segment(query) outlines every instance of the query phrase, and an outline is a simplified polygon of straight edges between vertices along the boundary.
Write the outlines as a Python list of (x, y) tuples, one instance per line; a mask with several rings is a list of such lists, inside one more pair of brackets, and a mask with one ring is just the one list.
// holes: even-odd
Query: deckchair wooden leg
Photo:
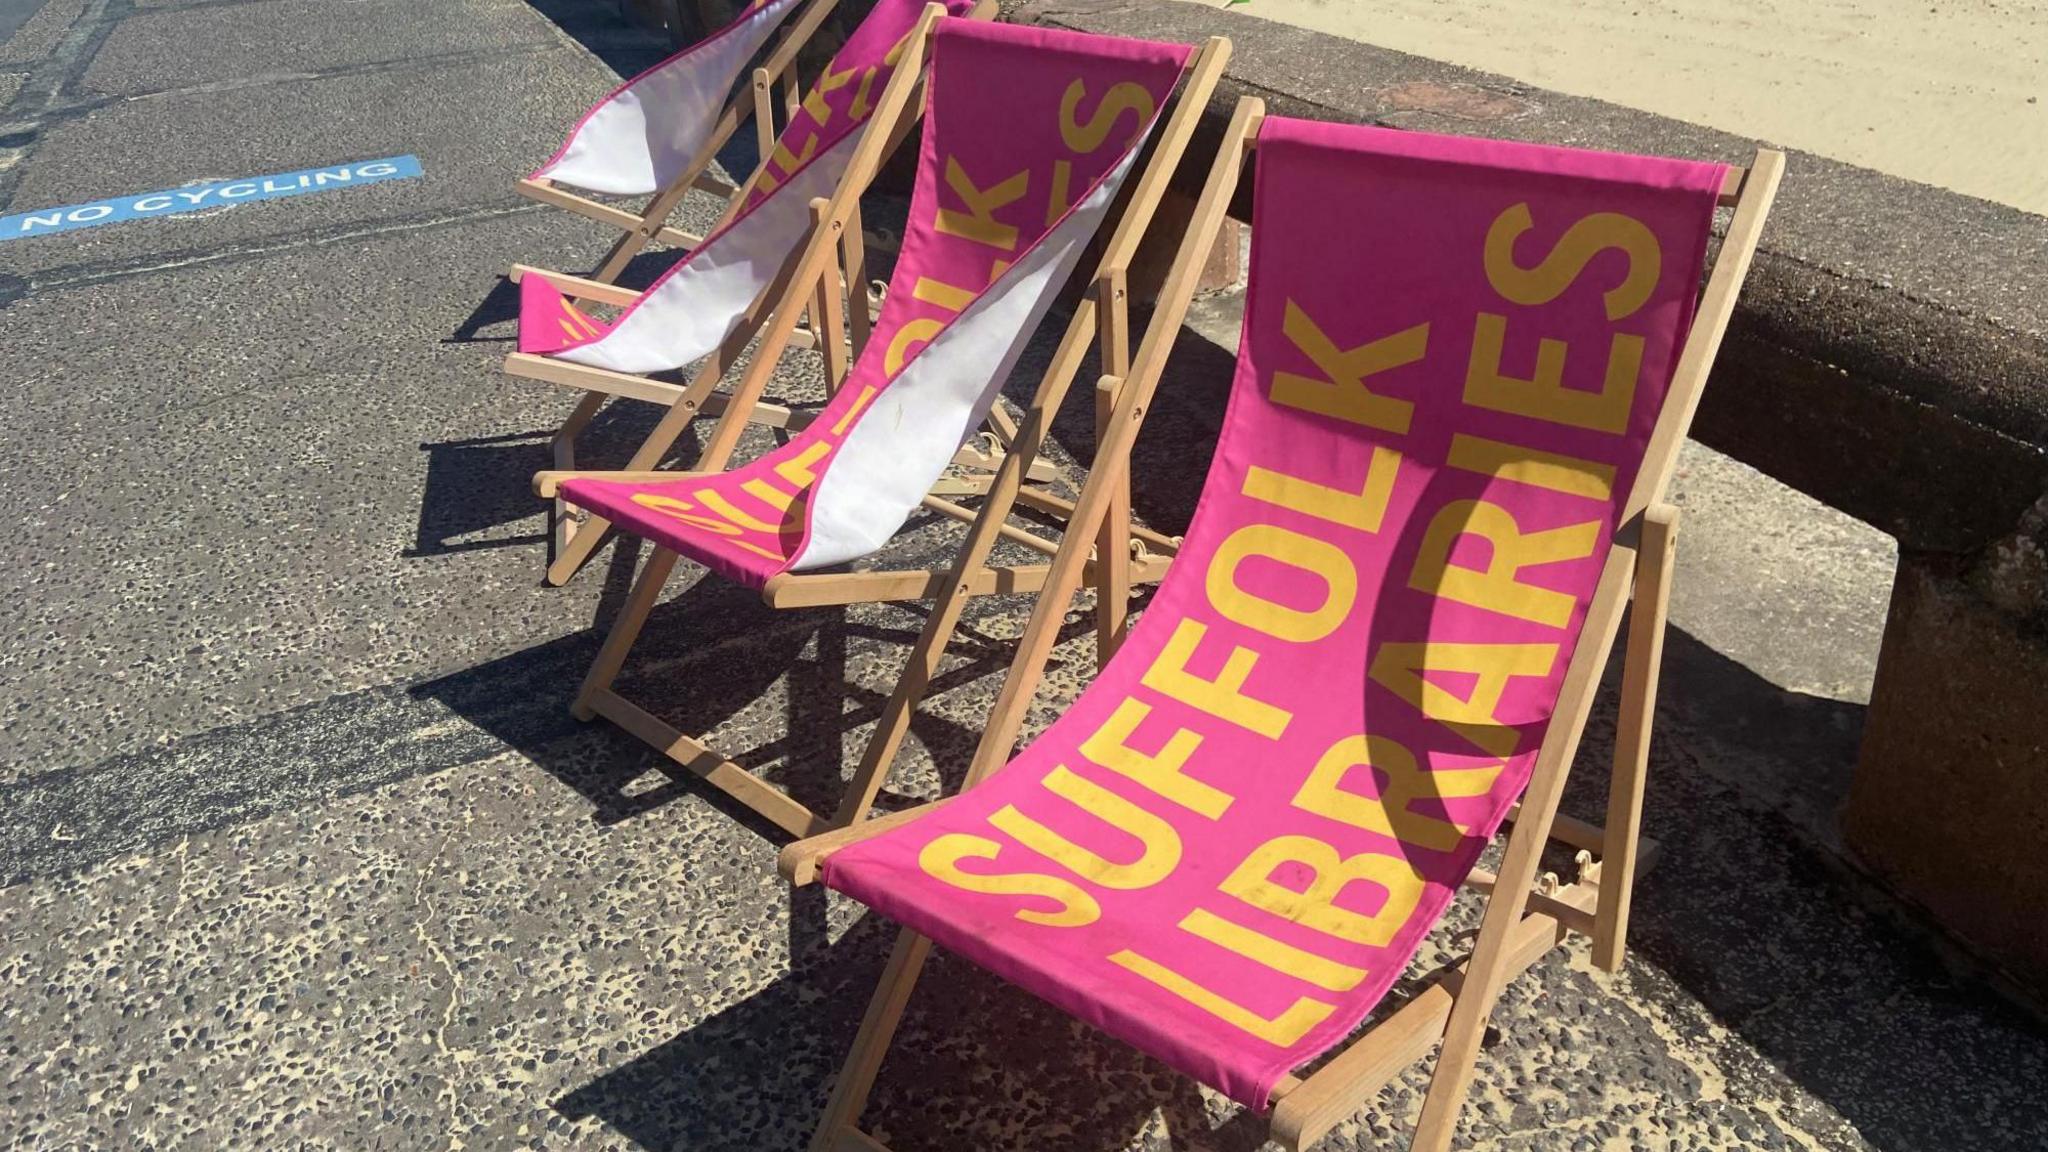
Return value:
[[(846, 377), (848, 367), (843, 318), (840, 308), (840, 279), (836, 265), (829, 265), (825, 273), (818, 278), (811, 300), (810, 311), (819, 350), (824, 363), (824, 381), (828, 395), (835, 395)], [(811, 205), (813, 231), (825, 227), (830, 205), (828, 199), (816, 198)]]
[[(552, 439), (552, 452), (556, 470), (575, 470), (575, 441), (596, 415), (608, 398), (605, 394), (592, 392), (583, 396)], [(554, 499), (552, 528), (554, 553), (558, 556), (567, 548), (576, 531), (576, 525), (571, 507), (558, 496)]]
[[(1097, 670), (1107, 665), (1124, 637), (1130, 594), (1130, 533), (1131, 503), (1128, 470), (1117, 476), (1105, 517), (1096, 541), (1097, 603)], [(1116, 411), (1117, 391), (1106, 386), (1109, 381), (1124, 382), (1130, 369), (1125, 270), (1113, 267), (1096, 284), (1100, 355), (1105, 376), (1096, 393), (1096, 432), (1100, 444)]]
[(1465, 978), (1450, 1017), (1410, 1152), (1447, 1152), (1473, 1075), (1486, 1024), (1503, 985), (1512, 949), (1512, 934), (1522, 918), (1594, 694), (1593, 688), (1608, 657), (1621, 617), (1621, 601), (1635, 556), (1632, 548), (1617, 542), (1608, 555), (1597, 592), (1587, 611), (1579, 645), (1560, 691), (1560, 709), (1551, 717), (1551, 725), (1566, 725), (1567, 736), (1553, 745), (1547, 742), (1525, 792)]
[(768, 163), (776, 144), (776, 136), (772, 105), (771, 78), (765, 68), (756, 68), (751, 76), (750, 84), (753, 101), (759, 163), (764, 166)]
[(934, 606), (863, 753), (863, 757), (832, 818), (832, 828), (843, 827), (862, 819), (873, 805), (910, 728), (911, 717), (934, 676), (970, 591), (965, 581), (950, 582)]
[(643, 567), (597, 657), (585, 677), (570, 711), (580, 720), (588, 721), (595, 718), (596, 712), (589, 701), (597, 694), (609, 689), (653, 608), (678, 558), (676, 552), (657, 547)]
[(1636, 877), (1646, 776), (1676, 542), (1678, 509), (1659, 503), (1644, 512), (1635, 576), (1635, 598), (1630, 611), (1612, 779), (1605, 828), (1593, 949), (1593, 963), (1608, 973), (1618, 972), (1624, 962), (1633, 883)]
[(860, 206), (856, 203), (852, 207), (842, 243), (842, 260), (847, 294), (851, 360), (857, 363), (865, 348), (872, 328), (874, 314), (869, 301), (866, 277), (865, 244)]
[(881, 1064), (919, 974), (930, 953), (930, 940), (907, 929), (901, 931), (879, 984), (864, 1017), (849, 1057), (835, 1082), (821, 1123), (810, 1145), (810, 1152), (831, 1152), (838, 1147), (844, 1133), (857, 1130), (858, 1119), (867, 1102)]

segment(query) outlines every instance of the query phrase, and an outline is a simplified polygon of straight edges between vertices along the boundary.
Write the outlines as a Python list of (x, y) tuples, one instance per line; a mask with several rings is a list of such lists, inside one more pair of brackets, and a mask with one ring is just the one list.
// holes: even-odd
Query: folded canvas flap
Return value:
[(753, 587), (778, 573), (841, 563), (879, 548), (911, 515), (961, 443), (979, 426), (1036, 327), (1096, 231), (1192, 52), (1188, 47), (1015, 26), (948, 21), (941, 24), (932, 48), (929, 109), (907, 234), (882, 315), (861, 358), (822, 415), (789, 444), (731, 472), (652, 485), (575, 479), (563, 487), (564, 498)]
[(1266, 118), (1259, 140), (1251, 275), (1239, 362), (1218, 447), (1186, 541), (1150, 607), (1092, 686), (1009, 765), (938, 812), (828, 857), (825, 882), (1252, 1107), (1263, 1110), (1278, 1079), (1346, 1037), (1401, 974), (1526, 783), (1691, 318), (1722, 171), (1720, 166)]
[[(522, 301), (520, 351), (615, 371), (644, 374), (687, 366), (719, 347), (757, 296), (766, 289), (808, 233), (811, 199), (831, 196), (838, 186), (870, 116), (924, 10), (927, 0), (880, 0), (820, 76), (770, 154), (763, 171), (748, 187), (746, 201), (730, 221), (664, 272), (639, 299), (600, 332), (566, 341), (544, 295), (530, 318)], [(950, 16), (970, 13), (976, 0), (943, 0)]]
[(716, 125), (740, 72), (801, 0), (758, 0), (752, 7), (714, 34), (623, 83), (584, 115), (559, 151), (530, 178), (550, 180), (601, 193), (650, 194), (669, 184), (688, 167)]

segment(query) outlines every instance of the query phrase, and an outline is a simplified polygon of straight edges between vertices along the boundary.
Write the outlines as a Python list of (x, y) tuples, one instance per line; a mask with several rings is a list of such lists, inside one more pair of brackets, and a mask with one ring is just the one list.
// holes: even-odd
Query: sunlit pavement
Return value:
[[(586, 270), (608, 238), (510, 192), (590, 100), (661, 49), (594, 2), (0, 0), (0, 215), (59, 219), (0, 241), (0, 397), (10, 579), (0, 591), (0, 879), (0, 1144), (24, 1147), (801, 1149), (887, 950), (889, 925), (813, 890), (793, 898), (772, 871), (779, 840), (667, 775), (626, 736), (569, 719), (565, 703), (624, 587), (632, 556), (610, 553), (565, 589), (542, 588), (542, 510), (526, 485), (569, 398), (499, 374), (515, 300), (497, 277), (514, 261)], [(1497, 1148), (2037, 1149), (2048, 1123), (2048, 1041), (1844, 866), (1827, 830), (1854, 754), (1890, 563), (1885, 540), (1717, 456), (1691, 451), (1679, 480), (1686, 534), (1647, 821), (1666, 853), (1637, 895), (1636, 951), (1621, 978), (1598, 976), (1575, 944), (1509, 989), (1463, 1134)], [(1176, 1076), (963, 964), (941, 961), (921, 987), (868, 1119), (898, 1149), (1251, 1148), (1262, 1126)], [(781, 614), (716, 581), (677, 580), (623, 687), (815, 800), (874, 714), (921, 619), (911, 606)], [(1169, 531), (1186, 520), (1226, 383), (1233, 298), (1201, 309), (1137, 462), (1139, 512)], [(955, 783), (1023, 608), (981, 605), (918, 728), (896, 799)], [(1377, 1149), (1406, 1136), (1422, 1079), (1413, 1073), (1325, 1145)], [(1613, 714), (1604, 705), (1587, 736), (1573, 806), (1596, 813)], [(1037, 719), (1077, 691), (1093, 664), (1078, 617)], [(897, 547), (932, 557), (956, 537), (946, 523), (921, 524)], [(636, 412), (599, 427), (593, 459), (636, 440)], [(1078, 411), (1062, 443), (1086, 449)]]

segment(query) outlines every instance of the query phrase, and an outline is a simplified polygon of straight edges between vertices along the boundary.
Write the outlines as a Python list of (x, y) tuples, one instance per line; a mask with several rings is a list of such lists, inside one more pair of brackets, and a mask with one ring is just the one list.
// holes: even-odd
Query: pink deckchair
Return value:
[[(875, 126), (871, 117), (924, 13), (927, 0), (880, 0), (822, 73), (778, 140), (765, 147), (764, 162), (731, 203), (719, 226), (642, 292), (522, 265), (511, 276), (521, 287), (518, 348), (504, 363), (507, 373), (580, 389), (585, 393), (554, 438), (556, 468), (576, 468), (576, 439), (610, 398), (620, 396), (663, 404), (670, 410), (627, 463), (627, 469), (653, 469), (699, 415), (725, 410), (713, 388), (767, 320), (788, 269), (818, 221), (816, 207), (843, 186), (853, 156), (874, 126), (882, 138), (880, 156), (891, 155), (915, 121), (917, 113)], [(839, 246), (850, 290), (843, 328), (856, 358), (864, 347), (872, 324), (865, 279), (865, 248), (856, 201)], [(609, 528), (603, 520), (583, 527), (559, 504), (549, 581), (560, 585), (595, 553)], [(758, 404), (719, 427), (697, 462), (707, 471), (723, 468), (748, 422), (800, 429), (803, 418), (779, 406)], [(812, 310), (812, 328), (792, 330), (787, 345), (819, 348), (827, 358), (831, 386), (843, 375), (848, 352), (837, 338), (821, 344), (816, 327), (828, 309), (839, 319), (838, 300), (804, 299), (794, 307)], [(997, 445), (993, 450), (967, 450), (960, 462), (992, 473), (1015, 429), (1000, 408), (991, 411)], [(994, 13), (994, 0), (947, 0), (940, 7), (950, 15), (983, 20)], [(672, 384), (647, 374), (699, 365), (688, 385)], [(578, 307), (571, 298), (622, 309), (609, 320)], [(754, 362), (763, 371), (779, 362), (779, 349), (757, 351)], [(872, 174), (872, 165), (855, 190), (856, 197)]]
[[(752, 407), (803, 300), (822, 299), (829, 326), (838, 289), (834, 253), (878, 154), (881, 126), (904, 114), (930, 42), (929, 108), (905, 242), (871, 339), (824, 409), (783, 447), (727, 472), (545, 472), (535, 480), (538, 494), (567, 500), (656, 545), (575, 702), (578, 716), (606, 715), (798, 836), (843, 824), (868, 811), (969, 596), (1035, 591), (1047, 566), (987, 564), (998, 537), (1051, 555), (1060, 544), (1007, 521), (1018, 502), (1056, 520), (1074, 505), (1024, 485), (1051, 419), (1093, 341), (1113, 367), (1126, 358), (1123, 275), (1228, 56), (1227, 41), (1189, 47), (935, 17), (906, 50), (869, 132), (783, 287), (754, 364), (726, 407), (726, 423)], [(828, 819), (621, 697), (610, 687), (677, 560), (684, 556), (752, 590), (778, 608), (921, 598), (935, 601), (928, 623), (841, 804)], [(1093, 296), (1077, 308), (978, 512), (932, 494), (960, 446), (988, 416), (1004, 383), (1117, 201), (1147, 140), (1164, 125), (1104, 247)], [(832, 570), (878, 551), (921, 508), (970, 523), (953, 569)], [(1131, 572), (1138, 582), (1159, 578), (1172, 542), (1154, 535), (1162, 554)], [(1178, 84), (1182, 91), (1172, 117), (1162, 115)]]
[[(1447, 1148), (1499, 987), (1574, 930), (1594, 938), (1597, 963), (1621, 964), (1676, 514), (1658, 502), (1750, 260), (1783, 163), (1766, 150), (1751, 169), (1280, 119), (1242, 101), (1111, 424), (1110, 451), (1135, 433), (1248, 150), (1258, 148), (1250, 280), (1237, 371), (1217, 451), (1179, 559), (1116, 657), (1072, 707), (1004, 768), (1084, 559), (1071, 547), (1056, 559), (961, 795), (790, 846), (781, 865), (798, 884), (817, 877), (906, 926), (812, 1147), (879, 1149), (856, 1125), (885, 1048), (933, 941), (1260, 1112), (1271, 1108), (1273, 1136), (1298, 1150), (1366, 1102), (1405, 1065), (1443, 1042), (1413, 1147)], [(1633, 584), (1634, 607), (1607, 828), (1557, 818), (1559, 795)], [(1295, 1072), (1346, 1041), (1407, 966), (1461, 883), (1491, 892), (1471, 958), (1304, 1079)], [(1577, 882), (1532, 892), (1546, 839), (1584, 850)], [(1700, 279), (1717, 202), (1736, 210), (1702, 297)], [(1506, 820), (1515, 824), (1497, 877), (1473, 865)], [(1067, 539), (1082, 539), (1102, 503), (1083, 501)]]
[[(729, 25), (622, 83), (583, 115), (556, 153), (532, 174), (515, 182), (519, 194), (621, 229), (623, 233), (592, 278), (611, 283), (639, 251), (652, 240), (693, 248), (700, 238), (665, 223), (693, 187), (735, 201), (739, 190), (708, 173), (716, 154), (747, 119), (754, 118), (762, 142), (760, 161), (767, 162), (774, 138), (772, 88), (780, 80), (785, 86), (786, 114), (793, 116), (797, 106), (796, 57), (837, 4), (835, 0), (753, 0)], [(784, 30), (781, 41), (754, 74), (746, 96), (733, 92), (742, 69), (801, 6), (804, 13)], [(651, 197), (638, 213), (573, 192), (569, 188), (610, 195), (645, 195)]]

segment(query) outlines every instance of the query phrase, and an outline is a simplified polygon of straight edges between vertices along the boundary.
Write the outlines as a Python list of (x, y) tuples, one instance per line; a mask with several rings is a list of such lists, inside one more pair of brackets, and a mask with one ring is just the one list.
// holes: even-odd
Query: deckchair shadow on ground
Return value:
[[(1248, 1106), (1271, 1111), (1274, 1138), (1304, 1148), (1441, 1042), (1413, 1147), (1448, 1148), (1500, 988), (1574, 931), (1593, 939), (1595, 963), (1615, 971), (1624, 951), (1677, 513), (1659, 502), (1782, 173), (1782, 156), (1761, 150), (1750, 170), (1270, 118), (1242, 101), (1108, 427), (1111, 455), (1135, 433), (1246, 155), (1259, 149), (1250, 287), (1232, 406), (1194, 525), (1152, 608), (1096, 684), (1007, 768), (1023, 711), (1087, 557), (1072, 544), (1105, 509), (1107, 488), (1080, 502), (960, 796), (791, 845), (781, 866), (798, 885), (821, 878), (905, 925), (820, 1125), (814, 1150), (880, 1149), (857, 1125), (894, 1028), (934, 940)], [(1606, 828), (1558, 818), (1557, 808), (1600, 674), (1632, 597), (1634, 606)], [(1346, 1038), (1387, 991), (1462, 883), (1488, 893), (1471, 956), (1357, 1039)], [(1578, 879), (1533, 890), (1550, 840), (1580, 851)], [(1736, 206), (1726, 239), (1700, 294), (1715, 204)], [(1497, 875), (1473, 867), (1496, 829), (1514, 823)]]
[[(518, 265), (509, 273), (520, 289), (518, 350), (504, 361), (509, 374), (582, 390), (584, 394), (554, 437), (557, 469), (577, 468), (577, 439), (598, 411), (616, 397), (660, 404), (664, 416), (624, 466), (630, 470), (654, 469), (700, 414), (725, 413), (702, 450), (701, 467), (723, 469), (749, 423), (796, 430), (808, 416), (761, 401), (760, 384), (790, 349), (817, 348), (826, 359), (830, 386), (843, 379), (849, 351), (857, 361), (871, 331), (873, 303), (866, 288), (867, 245), (857, 198), (916, 123), (922, 102), (917, 95), (887, 116), (874, 116), (912, 41), (924, 37), (931, 9), (972, 20), (992, 17), (994, 0), (881, 0), (826, 67), (802, 104), (793, 104), (781, 137), (763, 134), (761, 163), (729, 200), (715, 227), (642, 291), (612, 283), (632, 255), (626, 240), (593, 279)], [(790, 299), (786, 292), (798, 257), (825, 223), (818, 206), (850, 186), (852, 210), (832, 224), (850, 293), (826, 292), (822, 277), (811, 291)], [(602, 545), (610, 526), (601, 519), (581, 525), (558, 500), (549, 582), (563, 584)], [(992, 472), (1015, 429), (999, 406), (988, 413), (997, 451), (964, 451), (958, 462)], [(734, 388), (749, 401), (731, 408), (716, 388), (758, 337), (745, 376)], [(698, 147), (693, 167), (707, 165), (724, 138), (712, 131)], [(581, 127), (555, 165), (573, 164), (592, 120)], [(773, 324), (782, 309), (808, 315), (808, 323)], [(653, 378), (694, 366), (684, 384)], [(619, 310), (609, 318), (585, 309), (595, 306)], [(665, 101), (685, 104), (684, 94), (667, 93)]]
[[(783, 1152), (803, 1146), (809, 1110), (790, 1101), (810, 1102), (830, 1075), (830, 1065), (858, 1024), (864, 993), (889, 945), (887, 923), (867, 917), (830, 940), (820, 933), (792, 940), (788, 975), (745, 997), (718, 1005), (689, 1029), (551, 1101), (552, 1110), (573, 1121), (594, 1117), (641, 1148), (720, 1152)], [(1050, 1082), (1031, 1085), (1058, 1104), (1085, 1100), (1087, 1124), (1054, 1144), (1062, 1152), (1118, 1152), (1162, 1112), (1172, 1133), (1204, 1131), (1203, 1149), (1251, 1149), (1259, 1142), (1254, 1133), (1220, 1133), (1207, 1129), (1198, 1093), (1185, 1081), (1159, 1077), (1154, 1062), (1125, 1048), (1097, 1043), (1079, 1062), (1087, 1071), (1067, 1065), (1073, 1052), (1067, 1020), (1054, 1013), (1034, 1012), (1024, 993), (964, 971), (948, 1008), (973, 1014), (993, 1013), (1010, 1023), (1006, 1044), (1045, 1058)], [(816, 890), (797, 893), (792, 924), (824, 924), (823, 903), (804, 900)], [(919, 1054), (925, 1067), (943, 1077), (958, 1052), (943, 1049)], [(1107, 1097), (1085, 1078), (1089, 1072), (1108, 1074), (1121, 1086), (1142, 1085)], [(1007, 1095), (990, 1109), (1000, 1114), (1020, 1111), (1017, 1100)]]
[[(1050, 569), (1044, 564), (995, 562), (996, 544), (1052, 555), (1060, 544), (1009, 521), (1020, 506), (1059, 524), (1074, 504), (1025, 482), (1082, 359), (1096, 346), (1107, 366), (1126, 363), (1124, 272), (1229, 54), (1225, 41), (1199, 49), (936, 17), (911, 41), (833, 200), (813, 202), (817, 225), (784, 285), (764, 340), (771, 348), (789, 336), (801, 300), (814, 299), (831, 335), (839, 291), (838, 244), (857, 216), (859, 191), (883, 151), (883, 128), (907, 112), (930, 50), (930, 109), (908, 231), (884, 312), (851, 371), (827, 352), (827, 380), (837, 385), (827, 406), (783, 447), (733, 472), (545, 472), (535, 480), (542, 497), (562, 496), (658, 545), (577, 698), (579, 716), (606, 715), (797, 836), (854, 821), (870, 809), (971, 596), (1034, 592)], [(917, 645), (837, 809), (820, 815), (613, 691), (611, 686), (678, 559), (685, 555), (783, 608), (930, 599), (934, 602)], [(935, 494), (960, 448), (996, 405), (998, 394), (1139, 163), (1155, 127), (1157, 135), (1092, 279), (1095, 295), (1078, 305), (995, 476), (972, 492), (984, 501), (978, 511)], [(1105, 560), (1089, 566), (1107, 601), (1122, 606), (1131, 584), (1158, 579), (1174, 542), (1114, 517), (1089, 528)], [(950, 568), (843, 570), (880, 550), (921, 510), (969, 523)], [(767, 374), (751, 368), (721, 423), (721, 436), (754, 405)], [(1115, 487), (1103, 498), (1127, 508), (1121, 468), (1082, 488)], [(1160, 553), (1134, 556), (1134, 537)]]

